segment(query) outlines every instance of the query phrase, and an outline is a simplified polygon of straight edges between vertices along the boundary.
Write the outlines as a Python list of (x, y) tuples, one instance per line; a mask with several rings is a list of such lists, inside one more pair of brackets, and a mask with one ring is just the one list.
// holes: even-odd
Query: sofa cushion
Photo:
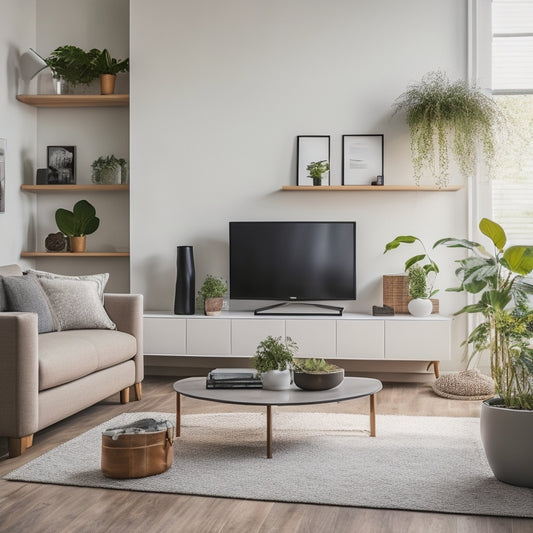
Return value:
[(107, 314), (101, 301), (98, 291), (98, 283), (93, 280), (79, 280), (60, 278), (54, 279), (40, 278), (39, 280), (50, 302), (50, 306), (56, 322), (56, 330), (61, 331), (75, 329), (116, 329), (116, 325), (111, 320)]
[(4, 288), (7, 305), (7, 311), (20, 312), (29, 312), (38, 314), (38, 332), (43, 333), (55, 331), (54, 321), (51, 313), (48, 299), (39, 282), (34, 276), (16, 276), (0, 276), (0, 283)]
[(135, 337), (123, 332), (108, 330), (76, 330), (48, 333), (39, 336), (39, 391), (44, 390), (73, 381), (97, 371), (110, 367), (133, 358), (137, 350), (137, 343)]
[[(17, 275), (20, 276), (22, 275), (22, 271), (19, 266), (15, 264), (5, 265), (0, 266), (0, 276), (13, 276)], [(6, 311), (7, 305), (4, 288), (2, 283), (0, 283), (0, 312)]]

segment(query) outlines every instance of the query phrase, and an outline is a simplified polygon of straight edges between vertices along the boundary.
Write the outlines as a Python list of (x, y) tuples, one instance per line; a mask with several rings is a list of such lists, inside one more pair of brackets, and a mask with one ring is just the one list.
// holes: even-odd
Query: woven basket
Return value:
[(495, 393), (495, 388), (494, 381), (488, 376), (484, 375), (477, 369), (472, 369), (444, 375), (438, 378), (433, 384), (432, 388), (436, 394), (445, 398), (464, 400), (484, 400), (493, 397)]
[[(409, 277), (405, 274), (399, 275), (383, 275), (383, 305), (388, 306), (393, 308), (395, 313), (400, 314), (408, 314), (408, 304), (411, 298), (409, 294)], [(432, 313), (439, 313), (439, 300), (431, 298), (433, 305)]]

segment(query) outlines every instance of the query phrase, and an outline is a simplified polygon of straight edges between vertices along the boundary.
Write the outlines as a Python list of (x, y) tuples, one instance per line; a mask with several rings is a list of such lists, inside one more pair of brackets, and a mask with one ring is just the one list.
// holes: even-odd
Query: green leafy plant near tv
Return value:
[(290, 337), (286, 337), (285, 341), (280, 337), (275, 337), (269, 336), (259, 343), (253, 361), (254, 368), (261, 374), (269, 371), (278, 370), (284, 370), (292, 365), (294, 353), (298, 350), (298, 346)]
[(215, 277), (209, 274), (205, 278), (204, 282), (197, 295), (197, 305), (204, 308), (204, 313), (209, 316), (220, 314), (223, 304), (223, 297), (227, 291), (227, 283), (223, 278)]

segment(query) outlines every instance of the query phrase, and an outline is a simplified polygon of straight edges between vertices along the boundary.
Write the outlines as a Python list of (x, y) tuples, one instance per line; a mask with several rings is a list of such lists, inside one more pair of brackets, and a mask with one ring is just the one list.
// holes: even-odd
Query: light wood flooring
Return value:
[[(298, 504), (240, 500), (170, 494), (160, 494), (13, 482), (0, 479), (0, 532), (24, 532), (47, 533), (71, 532), (185, 533), (382, 533), (396, 532), (423, 533), (533, 533), (533, 520), (506, 518)], [(143, 401), (121, 406), (117, 395), (38, 433), (35, 437), (33, 446), (20, 458), (8, 459), (5, 454), (0, 459), (0, 477), (19, 466), (87, 430), (125, 411), (151, 411), (174, 412), (175, 398), (172, 388), (173, 377), (147, 377), (143, 385)], [(434, 416), (479, 416), (480, 403), (449, 400), (435, 396), (428, 384), (385, 383), (384, 388), (377, 396), (377, 413)], [(249, 407), (231, 406), (183, 398), (182, 409), (183, 414), (242, 410), (249, 411)], [(365, 398), (336, 404), (304, 406), (301, 410), (368, 413), (369, 401)]]

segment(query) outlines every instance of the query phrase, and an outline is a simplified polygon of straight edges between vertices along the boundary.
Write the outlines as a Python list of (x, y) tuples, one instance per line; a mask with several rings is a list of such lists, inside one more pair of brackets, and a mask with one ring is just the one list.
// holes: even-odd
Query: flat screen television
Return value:
[(230, 222), (229, 227), (230, 259), (230, 299), (301, 301), (350, 300), (356, 299), (356, 222)]

